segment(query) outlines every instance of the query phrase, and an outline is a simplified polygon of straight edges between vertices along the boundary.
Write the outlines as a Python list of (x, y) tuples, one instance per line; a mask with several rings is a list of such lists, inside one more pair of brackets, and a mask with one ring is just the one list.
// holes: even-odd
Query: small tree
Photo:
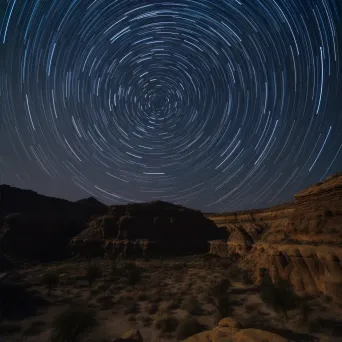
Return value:
[(263, 276), (261, 287), (261, 297), (263, 301), (277, 312), (282, 312), (286, 321), (288, 321), (288, 311), (295, 308), (299, 302), (298, 298), (294, 292), (292, 287), (290, 283), (286, 280), (280, 280), (274, 284), (268, 273)]
[(59, 282), (59, 273), (53, 270), (49, 270), (45, 272), (42, 277), (42, 283), (48, 287), (48, 294), (50, 294), (53, 287), (57, 286)]
[(68, 308), (55, 318), (53, 325), (52, 337), (52, 341), (57, 342), (73, 342), (80, 341), (83, 334), (96, 324), (95, 313), (82, 305), (72, 304)]
[(91, 264), (87, 266), (86, 273), (86, 277), (90, 288), (92, 286), (93, 282), (102, 276), (102, 274), (101, 270), (98, 266), (94, 264)]

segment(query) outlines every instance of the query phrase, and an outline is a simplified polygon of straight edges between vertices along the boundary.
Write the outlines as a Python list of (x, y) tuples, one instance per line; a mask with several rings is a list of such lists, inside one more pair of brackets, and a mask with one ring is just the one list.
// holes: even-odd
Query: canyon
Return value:
[(210, 253), (224, 257), (233, 257), (237, 258), (239, 265), (252, 273), (253, 280), (260, 282), (262, 270), (267, 270), (273, 280), (286, 279), (292, 284), (297, 292), (308, 295), (320, 293), (327, 295), (338, 301), (342, 301), (342, 174), (336, 174), (331, 176), (324, 181), (314, 185), (296, 194), (294, 202), (261, 210), (254, 210), (222, 214), (207, 215), (218, 226), (226, 229), (230, 235), (228, 240), (216, 240), (210, 241)]

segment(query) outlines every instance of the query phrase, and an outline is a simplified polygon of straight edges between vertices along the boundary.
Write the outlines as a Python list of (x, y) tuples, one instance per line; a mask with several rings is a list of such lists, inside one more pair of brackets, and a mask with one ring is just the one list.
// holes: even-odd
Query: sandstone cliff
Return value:
[(255, 280), (259, 280), (259, 269), (264, 268), (269, 271), (273, 280), (280, 278), (289, 279), (298, 292), (313, 294), (319, 292), (324, 293), (342, 301), (342, 173), (330, 177), (325, 181), (317, 184), (295, 195), (294, 203), (266, 209), (209, 216), (217, 225), (226, 227), (230, 234), (228, 241), (217, 240), (210, 242), (210, 253), (222, 256), (239, 256), (241, 260), (241, 265), (253, 272)]

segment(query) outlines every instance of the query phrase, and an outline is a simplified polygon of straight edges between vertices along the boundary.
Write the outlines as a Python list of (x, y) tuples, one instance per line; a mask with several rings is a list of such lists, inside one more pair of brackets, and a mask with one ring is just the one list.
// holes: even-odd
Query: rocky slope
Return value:
[(233, 255), (241, 257), (241, 265), (253, 271), (255, 280), (259, 280), (259, 270), (263, 268), (269, 271), (273, 280), (288, 278), (298, 292), (313, 294), (319, 292), (324, 293), (338, 300), (342, 300), (342, 173), (330, 177), (325, 181), (317, 184), (295, 195), (295, 203), (261, 210), (232, 213), (225, 215), (213, 215), (209, 217), (218, 225), (225, 226), (230, 233), (230, 238), (226, 241), (219, 240), (211, 241), (210, 253), (225, 256)]
[[(226, 231), (218, 227), (200, 212), (177, 205), (161, 201), (156, 201), (148, 203), (134, 204), (115, 206), (109, 207), (108, 213), (90, 222), (87, 229), (72, 239), (70, 247), (80, 253), (95, 255), (104, 252), (110, 255), (122, 252), (126, 254), (134, 254), (141, 257), (148, 248), (148, 254), (165, 255), (182, 255), (192, 253), (203, 253), (207, 251), (208, 245), (208, 240), (227, 238), (228, 235)], [(125, 222), (126, 227), (122, 227)]]
[(48, 260), (59, 258), (65, 255), (67, 244), (71, 238), (86, 228), (86, 224), (89, 219), (107, 212), (107, 206), (91, 198), (76, 202), (44, 196), (30, 190), (25, 190), (5, 185), (0, 185), (0, 229), (3, 231), (8, 230), (3, 239), (2, 244), (3, 252), (12, 259), (19, 260), (27, 259)]

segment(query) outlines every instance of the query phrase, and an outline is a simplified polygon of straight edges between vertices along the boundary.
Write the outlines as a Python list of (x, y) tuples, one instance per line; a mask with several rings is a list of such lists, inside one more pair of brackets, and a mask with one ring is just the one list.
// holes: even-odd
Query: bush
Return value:
[(147, 294), (143, 292), (142, 292), (138, 294), (137, 299), (140, 301), (146, 301), (148, 298)]
[(252, 285), (254, 283), (251, 275), (248, 271), (243, 271), (242, 274), (242, 282), (246, 285)]
[(135, 314), (139, 312), (140, 307), (138, 303), (134, 302), (130, 303), (128, 303), (125, 308), (124, 311), (125, 314)]
[(155, 327), (160, 330), (164, 333), (167, 333), (172, 332), (177, 328), (178, 322), (176, 318), (170, 315), (166, 314), (164, 314), (155, 321)]
[(101, 270), (98, 266), (94, 264), (91, 264), (87, 266), (86, 272), (86, 276), (89, 286), (91, 287), (95, 280), (96, 280), (102, 276), (102, 274)]
[(53, 323), (52, 341), (57, 342), (72, 342), (81, 341), (82, 335), (92, 328), (96, 324), (95, 313), (82, 305), (76, 304), (71, 304), (67, 309), (57, 316)]
[(134, 287), (141, 279), (141, 272), (140, 268), (136, 267), (132, 267), (134, 268), (128, 270), (127, 278), (129, 285), (132, 285), (134, 289)]
[(218, 297), (225, 294), (228, 290), (231, 285), (231, 283), (229, 279), (223, 279), (218, 283), (211, 287), (209, 291), (210, 295), (214, 297)]
[(187, 338), (200, 332), (201, 332), (202, 328), (202, 327), (196, 319), (192, 317), (186, 317), (178, 326), (176, 332), (176, 336), (178, 340), (182, 340)]
[(147, 310), (148, 314), (153, 315), (151, 314), (155, 314), (158, 311), (159, 305), (155, 303), (154, 303), (150, 305)]
[(261, 288), (261, 299), (269, 306), (277, 312), (282, 312), (287, 322), (288, 320), (287, 312), (292, 309), (296, 308), (299, 302), (298, 298), (294, 292), (292, 287), (289, 282), (285, 280), (281, 280), (274, 284), (267, 273), (262, 279)]
[(209, 302), (210, 302), (214, 305), (221, 316), (224, 317), (228, 316), (231, 310), (231, 308), (229, 304), (229, 295), (228, 290), (231, 285), (230, 281), (228, 279), (224, 279), (217, 284), (212, 287), (209, 291)]
[(194, 297), (190, 297), (184, 301), (182, 305), (182, 309), (186, 310), (188, 313), (193, 315), (198, 314), (201, 312), (201, 308), (200, 304), (196, 298)]
[(48, 287), (48, 293), (50, 293), (53, 287), (57, 286), (59, 282), (59, 275), (56, 271), (50, 270), (44, 273), (42, 277), (42, 283)]

